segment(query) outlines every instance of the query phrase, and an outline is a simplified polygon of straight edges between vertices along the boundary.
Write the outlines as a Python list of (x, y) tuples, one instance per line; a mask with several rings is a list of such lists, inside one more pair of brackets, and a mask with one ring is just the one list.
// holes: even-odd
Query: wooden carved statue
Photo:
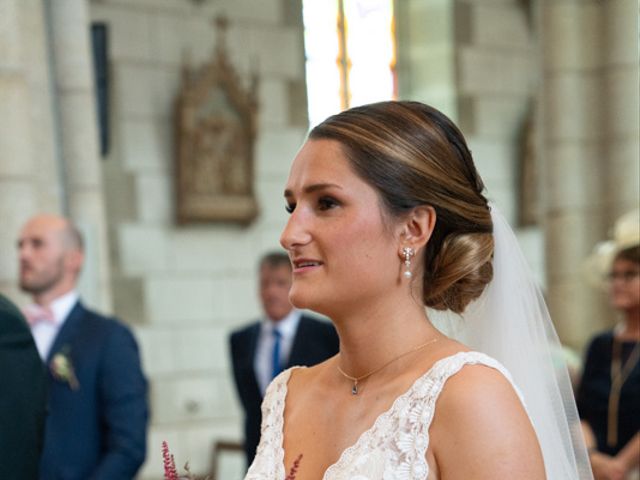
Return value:
[(191, 70), (188, 65), (183, 67), (182, 84), (175, 108), (177, 220), (180, 224), (218, 221), (248, 223), (254, 219), (258, 212), (253, 187), (253, 150), (256, 133), (257, 102), (256, 97), (257, 78), (253, 76), (250, 87), (245, 90), (227, 57), (225, 40), (226, 20), (217, 19), (218, 41), (211, 61), (198, 69)]

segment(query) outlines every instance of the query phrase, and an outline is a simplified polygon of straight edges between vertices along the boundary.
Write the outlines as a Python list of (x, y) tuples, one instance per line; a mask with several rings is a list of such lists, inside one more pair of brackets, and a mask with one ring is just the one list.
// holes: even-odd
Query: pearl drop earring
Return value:
[(404, 247), (402, 251), (404, 258), (404, 263), (405, 269), (403, 273), (403, 276), (408, 279), (412, 279), (412, 273), (410, 269), (411, 265), (411, 259), (415, 254), (414, 248), (408, 247)]

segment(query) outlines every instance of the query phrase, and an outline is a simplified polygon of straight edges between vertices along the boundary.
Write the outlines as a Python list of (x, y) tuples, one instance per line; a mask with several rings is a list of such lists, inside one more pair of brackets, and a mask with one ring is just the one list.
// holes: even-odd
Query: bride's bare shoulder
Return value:
[[(484, 478), (482, 471), (490, 472), (493, 478), (516, 478), (531, 479), (544, 478), (544, 464), (534, 429), (519, 396), (510, 381), (497, 369), (481, 364), (468, 364), (448, 379), (438, 400), (436, 413), (431, 429), (432, 448), (442, 471), (448, 468), (451, 478)], [(496, 472), (504, 472), (506, 476), (496, 475)], [(465, 456), (464, 461), (460, 461), (460, 455)]]

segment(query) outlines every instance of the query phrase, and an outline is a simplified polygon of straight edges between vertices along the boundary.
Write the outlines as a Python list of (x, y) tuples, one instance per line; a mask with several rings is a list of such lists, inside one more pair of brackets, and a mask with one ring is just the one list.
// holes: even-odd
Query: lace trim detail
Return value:
[(265, 395), (261, 408), (262, 413), (261, 438), (254, 460), (244, 480), (277, 479), (285, 479), (284, 453), (283, 444), (284, 418), (284, 411), (287, 392), (287, 386), (292, 370), (300, 367), (293, 367), (280, 373), (268, 386)]
[[(391, 407), (377, 418), (372, 427), (364, 431), (353, 445), (344, 450), (337, 462), (329, 467), (325, 473), (323, 479), (329, 480), (339, 472), (349, 470), (349, 466), (357, 463), (357, 456), (361, 454), (362, 450), (371, 451), (391, 446), (393, 453), (385, 465), (385, 478), (412, 479), (427, 480), (429, 468), (426, 458), (426, 452), (429, 445), (429, 429), (434, 416), (436, 402), (448, 378), (456, 373), (466, 364), (482, 364), (497, 369), (513, 384), (511, 377), (504, 367), (492, 358), (478, 352), (461, 352), (437, 361), (425, 374), (418, 378), (408, 390), (394, 401)], [(388, 445), (389, 440), (395, 445)]]
[[(360, 480), (426, 480), (429, 474), (429, 467), (425, 457), (429, 444), (429, 429), (434, 416), (436, 402), (447, 380), (466, 364), (481, 364), (495, 369), (502, 373), (514, 387), (521, 401), (522, 396), (506, 369), (497, 361), (480, 352), (460, 352), (436, 362), (429, 370), (415, 381), (409, 389), (395, 400), (390, 408), (379, 416), (371, 427), (363, 432), (355, 443), (343, 451), (337, 462), (330, 466), (323, 475), (323, 480), (344, 480), (356, 478)], [(263, 434), (256, 458), (245, 480), (270, 479), (285, 479), (283, 442), (284, 410), (287, 391), (287, 384), (291, 370), (287, 370), (278, 376), (269, 387), (263, 405)]]

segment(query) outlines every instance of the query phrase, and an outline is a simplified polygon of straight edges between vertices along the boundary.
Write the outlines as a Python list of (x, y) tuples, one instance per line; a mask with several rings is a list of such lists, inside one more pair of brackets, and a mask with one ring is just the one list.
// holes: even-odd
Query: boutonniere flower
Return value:
[(64, 348), (61, 352), (56, 353), (53, 357), (50, 363), (50, 368), (53, 376), (57, 380), (68, 384), (73, 391), (79, 389), (79, 383), (77, 379), (73, 365), (70, 358), (68, 348)]

